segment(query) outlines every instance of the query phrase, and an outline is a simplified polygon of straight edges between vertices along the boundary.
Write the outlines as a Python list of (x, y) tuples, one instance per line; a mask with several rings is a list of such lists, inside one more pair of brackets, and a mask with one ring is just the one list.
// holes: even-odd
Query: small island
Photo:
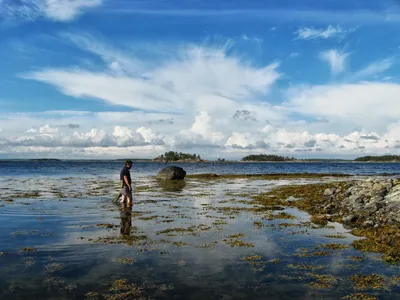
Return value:
[(201, 159), (200, 155), (196, 154), (191, 154), (179, 152), (169, 151), (170, 152), (165, 152), (165, 154), (163, 154), (157, 157), (152, 160), (154, 162), (165, 162), (163, 163), (170, 162), (205, 162), (205, 161)]
[(396, 155), (385, 155), (381, 156), (368, 156), (360, 157), (355, 159), (356, 162), (400, 162), (400, 156)]
[(279, 162), (296, 161), (296, 159), (292, 157), (292, 158), (282, 156), (274, 155), (258, 154), (260, 155), (250, 155), (243, 157), (241, 161), (244, 162)]

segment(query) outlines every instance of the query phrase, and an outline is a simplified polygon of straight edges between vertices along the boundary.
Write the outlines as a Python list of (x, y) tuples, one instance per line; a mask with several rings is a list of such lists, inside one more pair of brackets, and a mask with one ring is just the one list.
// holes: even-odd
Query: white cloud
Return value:
[(35, 0), (13, 1), (8, 1), (4, 1), (2, 10), (0, 10), (0, 15), (9, 20), (33, 21), (41, 17), (45, 17), (54, 21), (67, 22), (74, 19), (88, 9), (102, 5), (103, 0)]
[(356, 81), (362, 79), (367, 78), (374, 75), (380, 74), (386, 71), (391, 68), (394, 64), (394, 62), (395, 62), (393, 58), (386, 58), (386, 59), (372, 63), (360, 70), (351, 75), (348, 79), (350, 81)]
[(397, 100), (400, 93), (400, 85), (388, 83), (364, 82), (353, 84), (341, 84), (294, 88), (289, 93), (289, 100), (284, 104), (288, 109), (294, 112), (315, 117), (319, 117), (339, 123), (344, 123), (347, 128), (362, 128), (382, 131), (389, 124), (396, 121), (400, 118), (400, 104)]
[(224, 136), (222, 132), (213, 131), (214, 123), (213, 119), (208, 113), (203, 111), (196, 116), (195, 121), (192, 126), (189, 130), (185, 130), (185, 129), (181, 131), (181, 135), (185, 136), (188, 140), (195, 141), (199, 138), (212, 144), (217, 144), (223, 140)]
[(113, 133), (113, 137), (116, 138), (112, 140), (112, 146), (118, 146), (122, 147), (126, 146), (141, 145), (145, 144), (145, 140), (141, 134), (139, 133), (141, 132), (135, 132), (127, 127), (119, 126), (115, 126)]
[(43, 134), (47, 134), (56, 133), (58, 132), (58, 128), (52, 127), (51, 125), (47, 124), (39, 128), (39, 133)]
[(341, 52), (335, 49), (333, 49), (320, 53), (320, 58), (325, 61), (330, 65), (331, 70), (333, 74), (337, 74), (342, 72), (345, 70), (346, 64), (346, 60), (349, 54), (350, 53)]
[[(11, 128), (0, 135), (0, 153), (12, 153), (15, 149), (21, 153), (32, 153), (36, 148), (38, 152), (72, 155), (117, 157), (130, 155), (152, 157), (169, 150), (200, 153), (203, 157), (218, 156), (240, 157), (240, 153), (257, 152), (295, 155), (299, 156), (342, 155), (358, 155), (362, 153), (399, 153), (398, 123), (400, 107), (396, 103), (400, 88), (398, 84), (373, 82), (348, 83), (314, 86), (294, 86), (287, 94), (283, 93), (284, 103), (268, 103), (270, 92), (281, 75), (278, 70), (280, 64), (253, 65), (241, 55), (222, 46), (205, 46), (185, 45), (177, 47), (164, 46), (161, 51), (156, 47), (143, 46), (146, 50), (146, 58), (135, 46), (128, 50), (118, 49), (97, 41), (91, 37), (63, 34), (72, 42), (95, 56), (97, 64), (95, 69), (78, 67), (45, 69), (25, 74), (25, 78), (41, 81), (55, 87), (65, 94), (76, 97), (84, 101), (86, 97), (98, 99), (113, 104), (126, 106), (123, 112), (105, 112), (99, 113), (66, 111), (23, 114), (0, 114), (0, 128)], [(332, 50), (321, 54), (321, 58), (327, 61), (335, 74), (345, 71), (347, 53)], [(353, 75), (360, 78), (383, 72), (393, 65), (392, 60), (369, 65)], [(97, 62), (99, 57), (103, 64)]]
[[(224, 157), (239, 158), (241, 154), (256, 153), (273, 153), (299, 157), (331, 155), (339, 156), (357, 156), (368, 153), (373, 154), (400, 153), (400, 123), (396, 119), (388, 122), (379, 132), (366, 129), (339, 134), (335, 133), (325, 133), (321, 131), (313, 133), (298, 126), (288, 129), (286, 123), (282, 126), (266, 125), (255, 123), (252, 130), (242, 127), (219, 126), (219, 120), (207, 113), (201, 112), (192, 121), (192, 125), (186, 130), (181, 130), (179, 126), (167, 134), (162, 129), (156, 130), (144, 127), (129, 127), (117, 125), (109, 129), (92, 128), (88, 130), (77, 129), (77, 131), (65, 130), (56, 131), (53, 129), (62, 127), (51, 123), (41, 127), (43, 133), (38, 132), (30, 132), (27, 136), (22, 133), (0, 137), (0, 154), (25, 155), (29, 157), (36, 155), (47, 155), (61, 157), (109, 157), (137, 156), (151, 158), (169, 150), (192, 152), (199, 153), (204, 157)], [(337, 111), (338, 116), (343, 112)], [(65, 123), (65, 120), (59, 121)]]
[(311, 39), (320, 39), (339, 38), (343, 38), (352, 30), (346, 30), (342, 28), (339, 26), (334, 27), (336, 26), (329, 25), (326, 29), (319, 28), (307, 27), (300, 28), (294, 33), (297, 34), (298, 39), (310, 40)]
[(243, 39), (241, 40), (247, 41), (251, 41), (259, 43), (263, 41), (263, 39), (258, 37), (251, 37), (246, 34), (243, 34), (241, 38)]
[(68, 21), (73, 19), (82, 12), (86, 9), (91, 8), (102, 5), (103, 0), (43, 0), (39, 6), (43, 11), (46, 16), (51, 19), (59, 21)]
[[(105, 63), (104, 72), (95, 72), (78, 68), (62, 69), (47, 69), (27, 74), (24, 77), (53, 85), (65, 94), (79, 98), (89, 97), (102, 100), (117, 105), (123, 105), (142, 110), (166, 112), (186, 112), (194, 109), (205, 110), (205, 106), (220, 110), (234, 103), (247, 102), (249, 98), (256, 99), (268, 93), (272, 86), (280, 76), (277, 70), (279, 63), (274, 63), (260, 67), (256, 67), (246, 62), (239, 56), (228, 55), (225, 48), (219, 47), (184, 46), (170, 49), (169, 53), (176, 53), (163, 58), (155, 65), (153, 61), (143, 59), (139, 56), (127, 56), (83, 37), (84, 42), (83, 48), (101, 57)], [(111, 62), (118, 62), (119, 74), (108, 71)], [(148, 56), (154, 56), (160, 60), (159, 53), (147, 52)], [(127, 61), (131, 64), (120, 63)]]

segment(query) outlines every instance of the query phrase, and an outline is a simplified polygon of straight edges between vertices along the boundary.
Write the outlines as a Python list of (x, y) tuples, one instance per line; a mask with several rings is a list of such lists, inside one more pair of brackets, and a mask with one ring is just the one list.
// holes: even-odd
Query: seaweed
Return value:
[(379, 289), (383, 287), (385, 282), (383, 278), (380, 276), (376, 274), (366, 275), (356, 274), (352, 276), (351, 275), (350, 279), (356, 286), (359, 289)]
[(352, 234), (359, 236), (366, 237), (365, 239), (357, 240), (352, 243), (353, 247), (358, 250), (365, 252), (369, 252), (382, 253), (382, 259), (387, 262), (391, 264), (398, 264), (400, 261), (400, 237), (400, 229), (392, 226), (387, 225), (379, 228), (357, 229), (352, 230)]
[(135, 259), (131, 258), (118, 258), (117, 257), (116, 262), (123, 263), (121, 264), (133, 265), (135, 263)]
[(332, 243), (328, 244), (322, 244), (317, 247), (317, 248), (328, 249), (337, 250), (341, 250), (349, 248), (349, 246), (347, 245), (341, 244), (337, 244)]
[(342, 298), (344, 300), (377, 300), (379, 299), (373, 296), (362, 293), (354, 293), (349, 295), (348, 295)]
[(30, 247), (25, 247), (19, 250), (21, 251), (18, 252), (24, 253), (35, 252), (37, 251), (36, 248)]

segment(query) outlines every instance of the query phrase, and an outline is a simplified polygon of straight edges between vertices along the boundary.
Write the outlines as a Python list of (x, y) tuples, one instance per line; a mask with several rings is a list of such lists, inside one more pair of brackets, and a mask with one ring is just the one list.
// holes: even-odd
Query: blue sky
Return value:
[(299, 157), (355, 157), (363, 155), (400, 154), (399, 58), (400, 52), (400, 5), (398, 1), (293, 1), (190, 1), (64, 0), (0, 0), (0, 154), (2, 158), (56, 157), (83, 158), (153, 157), (169, 150), (196, 152), (207, 158), (239, 158), (250, 153), (269, 153)]

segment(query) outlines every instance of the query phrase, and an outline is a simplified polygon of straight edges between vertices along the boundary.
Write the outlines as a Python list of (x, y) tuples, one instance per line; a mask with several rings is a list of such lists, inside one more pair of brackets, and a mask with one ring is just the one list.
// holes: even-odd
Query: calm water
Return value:
[[(117, 188), (120, 162), (0, 162), (0, 299), (7, 299), (164, 299), (340, 299), (348, 295), (362, 293), (382, 299), (400, 299), (399, 267), (383, 263), (378, 254), (362, 253), (351, 247), (351, 242), (357, 239), (339, 224), (333, 222), (327, 227), (319, 227), (310, 223), (306, 213), (293, 209), (255, 213), (248, 202), (251, 197), (279, 185), (294, 183), (302, 184), (317, 181), (313, 180), (292, 180), (273, 181), (246, 179), (237, 179), (206, 181), (189, 179), (183, 184), (174, 186), (160, 184), (152, 178), (165, 164), (137, 163), (132, 171), (135, 187), (133, 209), (124, 208), (110, 202)], [(320, 164), (277, 163), (273, 164), (187, 164), (183, 165), (188, 174), (197, 173), (342, 173), (363, 175), (374, 174), (400, 174), (399, 164), (360, 164), (356, 163)], [(363, 288), (353, 284), (352, 276), (378, 274), (384, 282), (378, 289)], [(335, 250), (327, 248), (327, 244), (340, 244), (344, 248)], [(275, 218), (282, 211), (292, 218)]]
[[(249, 174), (272, 173), (331, 173), (363, 175), (386, 174), (400, 174), (400, 163), (231, 163), (227, 164), (207, 163), (189, 163), (185, 164), (172, 164), (184, 168), (188, 174), (205, 173), (230, 174)], [(44, 161), (40, 162), (22, 161), (0, 161), (0, 176), (51, 176), (62, 177), (67, 175), (94, 176), (109, 176), (112, 174), (118, 173), (123, 163), (112, 161), (80, 161), (48, 162)], [(140, 162), (142, 163), (135, 163), (131, 172), (137, 176), (155, 175), (160, 169), (171, 164)]]

